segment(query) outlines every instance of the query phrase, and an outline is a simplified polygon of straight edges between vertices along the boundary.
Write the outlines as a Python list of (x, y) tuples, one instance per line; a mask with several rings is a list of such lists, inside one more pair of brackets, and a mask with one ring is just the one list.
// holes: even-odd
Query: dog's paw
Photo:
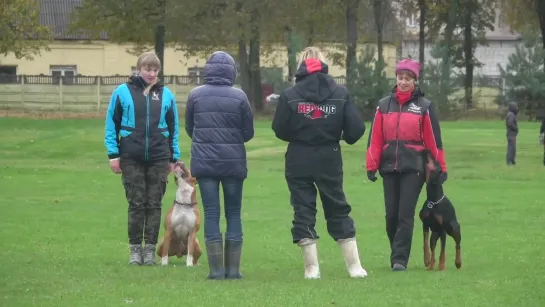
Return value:
[(425, 256), (424, 254), (424, 265), (426, 268), (430, 266), (431, 262), (429, 254), (426, 252), (424, 252)]
[(168, 265), (168, 256), (164, 256), (166, 257), (162, 257), (161, 260), (161, 265), (164, 265), (162, 266)]
[(186, 266), (188, 267), (192, 267), (194, 266), (193, 261), (193, 256), (189, 254), (188, 254), (186, 258)]

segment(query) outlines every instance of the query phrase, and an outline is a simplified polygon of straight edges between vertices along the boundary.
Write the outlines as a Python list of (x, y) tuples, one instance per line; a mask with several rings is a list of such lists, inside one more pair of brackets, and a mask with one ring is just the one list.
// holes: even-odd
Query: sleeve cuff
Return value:
[(176, 159), (171, 158), (170, 161), (170, 163), (176, 163), (180, 160)]
[(108, 157), (110, 160), (119, 159), (120, 157), (120, 155), (118, 154), (109, 154)]

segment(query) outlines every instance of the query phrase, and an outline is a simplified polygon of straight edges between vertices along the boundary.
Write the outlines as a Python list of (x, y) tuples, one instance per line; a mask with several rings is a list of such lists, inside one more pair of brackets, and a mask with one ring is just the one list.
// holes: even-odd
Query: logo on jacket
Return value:
[(298, 103), (298, 114), (304, 114), (305, 117), (312, 119), (326, 119), (330, 115), (336, 114), (336, 105), (320, 104), (320, 105), (312, 103)]
[(420, 114), (422, 110), (422, 107), (418, 106), (411, 102), (408, 107), (408, 111), (412, 113)]
[(159, 100), (159, 96), (158, 92), (152, 92), (152, 100)]

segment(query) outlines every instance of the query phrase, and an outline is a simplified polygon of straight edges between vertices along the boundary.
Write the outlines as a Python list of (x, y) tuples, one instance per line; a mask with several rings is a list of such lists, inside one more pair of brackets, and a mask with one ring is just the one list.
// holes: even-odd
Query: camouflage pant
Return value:
[(164, 160), (149, 162), (140, 162), (125, 158), (121, 158), (120, 163), (120, 167), (122, 171), (122, 180), (126, 195), (127, 200), (129, 204), (128, 211), (128, 228), (129, 244), (141, 244), (144, 238), (146, 244), (157, 244), (161, 221), (162, 199), (165, 193), (168, 180), (168, 170), (169, 160)]

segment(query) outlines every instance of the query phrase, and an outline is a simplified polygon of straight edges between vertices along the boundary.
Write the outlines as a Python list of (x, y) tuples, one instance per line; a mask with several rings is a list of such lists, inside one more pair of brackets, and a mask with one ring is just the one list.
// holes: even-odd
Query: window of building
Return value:
[(17, 83), (17, 66), (13, 65), (0, 65), (0, 84)]
[(418, 28), (420, 20), (419, 19), (419, 14), (413, 13), (406, 18), (406, 26), (410, 28)]
[(77, 74), (77, 66), (75, 65), (50, 65), (50, 72), (52, 76), (52, 80), (53, 84), (59, 84), (60, 82), (61, 77), (63, 81), (63, 84), (75, 84), (75, 77)]
[(137, 70), (136, 66), (132, 66), (131, 69), (131, 75), (133, 75), (138, 74), (138, 70)]
[(16, 75), (17, 73), (17, 66), (15, 65), (0, 65), (0, 74), (3, 75)]
[(505, 12), (501, 11), (497, 16), (497, 21), (498, 19), (497, 25), (498, 29), (504, 29), (506, 27), (506, 23)]

